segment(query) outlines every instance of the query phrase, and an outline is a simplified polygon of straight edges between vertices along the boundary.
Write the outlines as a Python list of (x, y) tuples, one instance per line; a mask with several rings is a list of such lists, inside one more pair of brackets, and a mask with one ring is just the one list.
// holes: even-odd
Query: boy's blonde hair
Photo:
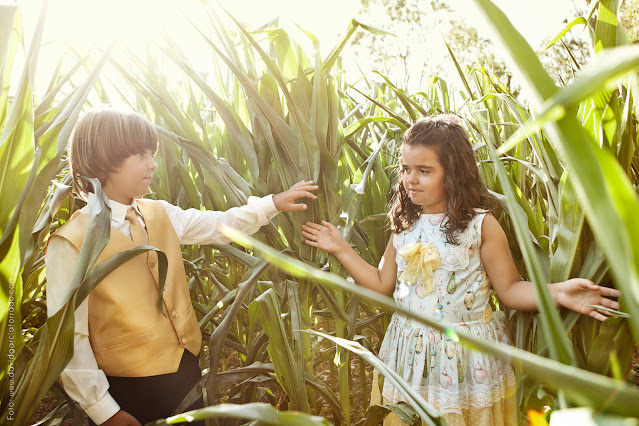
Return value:
[(98, 178), (103, 186), (106, 182), (109, 174), (116, 171), (129, 156), (149, 151), (156, 152), (158, 147), (158, 134), (150, 122), (137, 113), (113, 109), (97, 109), (89, 112), (79, 119), (70, 138), (69, 155), (69, 161), (75, 189), (82, 197), (86, 197), (89, 192), (94, 192), (93, 185), (82, 177)]

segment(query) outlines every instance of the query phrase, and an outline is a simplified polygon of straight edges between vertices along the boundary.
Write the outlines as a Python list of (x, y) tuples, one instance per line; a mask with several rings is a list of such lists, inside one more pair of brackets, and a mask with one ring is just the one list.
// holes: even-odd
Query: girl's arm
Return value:
[(303, 227), (302, 235), (307, 238), (306, 243), (334, 255), (358, 284), (385, 295), (391, 295), (395, 288), (397, 269), (395, 258), (396, 251), (393, 245), (392, 235), (377, 269), (362, 259), (344, 239), (338, 229), (327, 221), (322, 221), (321, 225), (309, 221)]
[[(481, 259), (488, 276), (500, 300), (507, 306), (514, 309), (525, 311), (538, 311), (538, 305), (535, 287), (532, 283), (522, 280), (512, 258), (505, 233), (495, 218), (488, 213), (484, 218), (481, 230)], [(548, 284), (548, 288), (555, 304), (595, 318), (602, 321), (606, 319), (605, 311), (600, 312), (587, 305), (601, 305), (613, 309), (618, 309), (618, 303), (603, 296), (614, 297), (620, 297), (619, 291), (614, 289), (596, 285), (590, 280), (579, 278), (575, 278), (563, 282)]]

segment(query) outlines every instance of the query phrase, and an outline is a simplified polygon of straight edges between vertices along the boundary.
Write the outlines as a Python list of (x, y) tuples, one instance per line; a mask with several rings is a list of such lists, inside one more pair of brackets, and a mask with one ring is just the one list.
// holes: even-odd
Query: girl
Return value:
[[(418, 121), (406, 131), (400, 150), (400, 165), (396, 193), (389, 216), (393, 233), (378, 268), (371, 266), (358, 256), (333, 225), (324, 221), (320, 224), (308, 222), (302, 232), (307, 244), (333, 254), (358, 284), (386, 295), (392, 294), (397, 304), (449, 322), (476, 336), (492, 341), (506, 341), (501, 324), (493, 316), (489, 301), (491, 283), (501, 301), (510, 308), (528, 311), (538, 310), (534, 284), (522, 280), (513, 261), (505, 234), (497, 221), (489, 212), (494, 202), (480, 178), (470, 141), (455, 115), (442, 115)], [(394, 313), (380, 349), (379, 357), (417, 390), (432, 405), (445, 416), (449, 425), (516, 425), (517, 421), (514, 374), (508, 363), (479, 352), (469, 350), (429, 327)], [(573, 279), (547, 286), (556, 304), (604, 321), (607, 317), (587, 305), (601, 305), (617, 310), (618, 303), (604, 296), (619, 297), (618, 290), (598, 286), (586, 279)], [(396, 403), (403, 398), (390, 381), (385, 381), (382, 390), (383, 401)], [(392, 414), (386, 417), (384, 425), (403, 424)], [(378, 389), (376, 374), (372, 394)]]

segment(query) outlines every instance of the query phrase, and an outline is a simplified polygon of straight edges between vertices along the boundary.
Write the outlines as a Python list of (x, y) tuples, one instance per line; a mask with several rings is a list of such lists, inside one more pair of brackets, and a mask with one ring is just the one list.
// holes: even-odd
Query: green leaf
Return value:
[(308, 330), (308, 332), (325, 338), (343, 347), (356, 354), (374, 366), (379, 372), (385, 376), (386, 380), (390, 380), (396, 388), (414, 409), (421, 418), (424, 423), (430, 426), (442, 426), (447, 424), (443, 416), (436, 411), (431, 405), (426, 402), (420, 394), (397, 373), (373, 354), (358, 343), (312, 330)]
[[(616, 88), (620, 79), (639, 67), (639, 45), (606, 49), (595, 56), (588, 66), (578, 73), (573, 83), (558, 92), (553, 96), (548, 98), (541, 108), (540, 116), (544, 116), (559, 105), (567, 110), (584, 100), (603, 91), (608, 91)], [(555, 120), (560, 119), (560, 115), (552, 114)], [(608, 104), (608, 99), (604, 99), (603, 105)]]
[(4, 127), (7, 111), (6, 111), (12, 69), (18, 44), (22, 41), (21, 12), (18, 5), (5, 4), (0, 6), (0, 128)]
[(503, 42), (508, 48), (515, 62), (528, 81), (530, 81), (535, 87), (542, 99), (550, 98), (558, 89), (537, 58), (535, 53), (520, 33), (517, 32), (508, 17), (489, 0), (475, 0), (488, 19), (496, 29)]
[[(511, 207), (509, 212), (525, 262), (535, 288), (539, 310), (541, 314), (541, 319), (545, 337), (550, 340), (549, 345), (552, 358), (573, 366), (575, 362), (570, 342), (564, 329), (557, 310), (547, 287), (549, 277), (542, 265), (539, 258), (527, 233), (528, 225), (526, 215), (521, 214), (521, 210)], [(506, 196), (506, 202), (511, 205), (516, 198), (503, 165), (497, 156), (494, 142), (489, 136), (486, 141), (499, 180)], [(484, 134), (490, 134), (488, 130), (490, 123), (487, 111), (478, 110), (474, 113)]]
[(558, 41), (569, 31), (576, 25), (586, 25), (588, 24), (585, 18), (581, 16), (579, 16), (566, 25), (558, 35), (546, 44), (539, 52), (543, 52), (552, 46)]
[(551, 243), (556, 240), (556, 248), (550, 260), (550, 280), (553, 282), (560, 282), (569, 279), (574, 264), (577, 258), (577, 252), (579, 249), (579, 242), (585, 220), (585, 215), (579, 204), (569, 179), (567, 175), (563, 175), (559, 190), (560, 192), (559, 222), (553, 229), (556, 235), (550, 235)]
[(262, 243), (237, 231), (227, 228), (222, 232), (240, 245), (254, 248), (260, 252), (266, 260), (300, 278), (308, 278), (329, 286), (346, 290), (378, 305), (389, 312), (393, 311), (415, 320), (444, 333), (454, 333), (462, 344), (474, 349), (479, 350), (508, 361), (516, 368), (522, 369), (535, 380), (555, 389), (562, 388), (569, 400), (578, 405), (602, 408), (607, 412), (628, 416), (639, 416), (639, 406), (633, 403), (636, 399), (636, 394), (632, 388), (623, 382), (542, 357), (502, 343), (492, 343), (466, 333), (455, 331), (453, 326), (443, 321), (435, 321), (430, 317), (403, 308), (397, 305), (392, 298), (381, 295), (371, 290), (352, 284), (340, 277), (309, 266), (299, 261), (283, 255)]
[(295, 410), (302, 410), (308, 413), (310, 409), (304, 379), (304, 366), (296, 362), (293, 350), (290, 345), (281, 320), (281, 312), (279, 306), (279, 301), (273, 289), (269, 289), (256, 298), (249, 306), (249, 314), (258, 319), (262, 327), (269, 337), (268, 352), (275, 368), (277, 381), (286, 392), (291, 400), (291, 407)]
[(208, 403), (213, 404), (216, 397), (216, 380), (218, 365), (223, 345), (220, 343), (225, 341), (236, 316), (243, 304), (246, 298), (256, 285), (261, 274), (270, 266), (266, 261), (261, 261), (257, 263), (248, 271), (246, 280), (237, 285), (237, 295), (232, 305), (227, 311), (223, 320), (211, 335), (208, 344), (210, 356), (209, 357), (210, 362), (209, 375), (206, 386), (208, 397)]
[(349, 27), (346, 33), (340, 40), (337, 44), (332, 51), (324, 61), (324, 65), (327, 72), (331, 69), (352, 35), (354, 34), (356, 30), (360, 27), (376, 35), (394, 35), (390, 33), (385, 31), (362, 23), (355, 19), (352, 19), (349, 25)]
[[(574, 116), (567, 115), (554, 123), (546, 126), (551, 137), (551, 141), (564, 162), (575, 191), (597, 241), (604, 252), (610, 265), (616, 284), (622, 293), (622, 303), (631, 316), (631, 327), (635, 341), (639, 340), (639, 247), (639, 216), (634, 213), (639, 210), (639, 200), (636, 192), (625, 173), (611, 153), (597, 146), (591, 135), (587, 134)], [(489, 0), (477, 0), (497, 30), (533, 89), (541, 100), (548, 101), (557, 91), (549, 89), (547, 82), (549, 78), (542, 69), (539, 74), (530, 72), (541, 67), (538, 59), (511, 25), (504, 22), (505, 16)]]
[(373, 405), (367, 409), (365, 418), (354, 424), (353, 426), (375, 426), (383, 423), (383, 419), (390, 413), (393, 413), (405, 424), (413, 426), (417, 426), (421, 425), (421, 420), (413, 408), (408, 404), (403, 401), (397, 404), (393, 404)]
[(617, 35), (618, 31), (617, 12), (619, 1), (615, 0), (600, 0), (599, 5), (597, 19), (595, 29), (595, 53), (597, 53), (604, 49), (617, 46)]
[(223, 404), (206, 407), (202, 409), (191, 411), (154, 422), (149, 423), (146, 425), (155, 425), (174, 424), (182, 422), (189, 422), (211, 418), (230, 418), (252, 420), (266, 425), (283, 426), (309, 425), (328, 426), (329, 422), (319, 416), (311, 416), (300, 412), (290, 411), (280, 413), (274, 407), (269, 404), (263, 403), (251, 403), (242, 405), (230, 404)]

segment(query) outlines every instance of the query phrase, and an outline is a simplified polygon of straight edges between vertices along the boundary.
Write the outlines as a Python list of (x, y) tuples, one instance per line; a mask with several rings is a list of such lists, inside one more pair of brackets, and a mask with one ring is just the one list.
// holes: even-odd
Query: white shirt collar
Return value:
[[(135, 198), (130, 205), (120, 203), (114, 200), (108, 199), (108, 203), (111, 209), (111, 220), (121, 224), (125, 221), (125, 217), (127, 212), (130, 208), (134, 208), (139, 215), (142, 216), (140, 212)], [(95, 194), (90, 192), (88, 193), (87, 204), (84, 209), (86, 213), (90, 213), (93, 208), (97, 202), (97, 198)]]

